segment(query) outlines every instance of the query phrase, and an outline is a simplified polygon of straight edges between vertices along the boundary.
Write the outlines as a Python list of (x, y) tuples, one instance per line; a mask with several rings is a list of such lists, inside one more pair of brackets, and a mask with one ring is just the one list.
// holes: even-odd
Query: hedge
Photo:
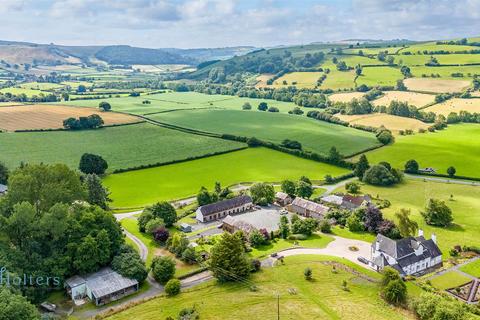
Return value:
[(247, 146), (243, 146), (236, 149), (229, 150), (210, 153), (208, 153), (203, 155), (190, 157), (182, 159), (169, 161), (165, 162), (159, 162), (151, 164), (147, 164), (138, 166), (114, 170), (112, 173), (121, 173), (131, 171), (139, 170), (156, 167), (179, 163), (195, 160), (209, 157), (228, 153), (248, 148)]
[[(299, 157), (319, 162), (327, 163), (339, 166), (345, 168), (349, 169), (353, 169), (353, 164), (344, 160), (341, 160), (337, 162), (333, 162), (327, 157), (318, 153), (301, 150), (295, 149), (289, 149), (280, 145), (270, 142), (263, 141), (259, 139), (255, 138), (256, 146), (261, 146), (269, 148), (278, 151), (290, 154)], [(242, 142), (248, 143), (249, 140), (255, 137), (250, 138), (228, 134), (223, 134), (220, 138), (224, 139)]]

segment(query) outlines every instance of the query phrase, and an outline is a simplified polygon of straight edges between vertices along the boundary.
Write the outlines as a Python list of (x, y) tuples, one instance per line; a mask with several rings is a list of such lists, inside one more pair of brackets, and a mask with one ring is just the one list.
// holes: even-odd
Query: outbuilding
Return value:
[(64, 285), (67, 291), (67, 293), (76, 304), (82, 304), (86, 298), (90, 299), (95, 305), (100, 306), (119, 299), (135, 292), (139, 289), (139, 285), (138, 280), (126, 278), (109, 268), (104, 268), (99, 271), (88, 275), (84, 277), (76, 275), (66, 280)]

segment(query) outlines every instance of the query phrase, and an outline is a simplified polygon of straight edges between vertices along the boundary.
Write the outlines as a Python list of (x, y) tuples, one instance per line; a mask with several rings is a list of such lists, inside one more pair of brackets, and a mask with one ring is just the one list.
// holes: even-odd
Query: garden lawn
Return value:
[(480, 260), (478, 259), (474, 261), (461, 267), (460, 266), (460, 270), (475, 277), (480, 278)]
[(150, 118), (163, 122), (183, 127), (222, 134), (226, 133), (246, 137), (254, 137), (279, 144), (285, 139), (296, 140), (302, 144), (303, 149), (323, 154), (327, 154), (331, 147), (335, 146), (341, 154), (348, 155), (375, 146), (379, 143), (373, 134), (351, 128), (311, 119), (304, 116), (289, 115), (267, 112), (220, 110), (195, 110), (193, 111), (183, 111), (164, 113), (150, 116)]
[(439, 173), (445, 174), (448, 167), (453, 166), (456, 168), (456, 172), (458, 176), (480, 177), (480, 163), (478, 160), (480, 153), (480, 126), (477, 124), (457, 124), (450, 125), (445, 129), (434, 133), (416, 134), (408, 136), (397, 136), (394, 144), (366, 153), (369, 163), (377, 163), (382, 161), (386, 161), (390, 163), (395, 167), (403, 169), (406, 162), (411, 159), (415, 159), (419, 164), (421, 168), (432, 167)]
[(297, 240), (279, 239), (275, 242), (271, 242), (270, 244), (257, 247), (258, 248), (252, 248), (252, 250), (249, 255), (256, 258), (264, 258), (271, 254), (275, 252), (281, 251), (295, 246), (295, 242), (298, 242), (298, 246), (308, 248), (325, 248), (334, 238), (326, 234), (321, 234), (319, 233), (311, 235), (308, 239), (304, 240)]
[[(475, 186), (463, 185), (450, 183), (428, 182), (421, 180), (407, 178), (404, 183), (391, 187), (378, 187), (362, 184), (361, 189), (362, 193), (388, 200), (391, 202), (391, 206), (382, 210), (384, 217), (396, 221), (395, 214), (399, 209), (404, 208), (411, 210), (411, 218), (417, 222), (420, 228), (424, 230), (425, 236), (428, 240), (433, 232), (437, 235), (438, 244), (443, 253), (444, 257), (448, 257), (450, 249), (456, 245), (479, 246), (480, 222), (480, 186)], [(445, 202), (447, 206), (451, 208), (453, 215), (453, 225), (446, 228), (430, 226), (426, 224), (420, 212), (424, 210), (427, 200), (431, 198), (439, 199)], [(335, 234), (350, 238), (357, 238), (357, 234), (349, 235), (352, 233), (345, 229), (341, 230), (336, 228), (334, 230)], [(344, 192), (344, 188), (339, 188), (336, 192)], [(451, 194), (454, 197), (450, 200)]]
[[(321, 256), (299, 256), (285, 258), (285, 264), (272, 268), (264, 269), (259, 273), (253, 275), (249, 280), (239, 283), (218, 284), (212, 281), (187, 290), (174, 298), (159, 297), (125, 310), (109, 318), (113, 320), (136, 319), (140, 320), (151, 319), (164, 319), (169, 316), (175, 319), (182, 308), (190, 308), (194, 306), (200, 315), (200, 319), (219, 320), (227, 319), (234, 320), (255, 318), (268, 319), (277, 319), (277, 294), (280, 294), (280, 315), (282, 319), (324, 319), (387, 320), (414, 319), (412, 315), (406, 312), (387, 305), (379, 296), (379, 283), (368, 281), (338, 267), (338, 273), (332, 273), (332, 267), (322, 261), (339, 261), (360, 272), (364, 272), (378, 280), (379, 275), (356, 266), (344, 260)], [(313, 281), (304, 280), (303, 270), (308, 267), (313, 271)], [(344, 280), (347, 281), (349, 291), (342, 290), (341, 285)], [(253, 284), (257, 287), (256, 291), (248, 290)]]
[[(244, 103), (249, 102), (255, 110), (259, 103), (263, 101), (267, 102), (269, 106), (275, 106), (282, 112), (287, 112), (297, 106), (291, 102), (285, 102), (266, 99), (244, 98), (226, 95), (210, 95), (194, 92), (167, 92), (148, 95), (142, 95), (138, 97), (124, 97), (103, 99), (83, 100), (75, 100), (60, 103), (67, 105), (72, 105), (98, 108), (100, 101), (106, 101), (110, 103), (114, 111), (126, 112), (141, 115), (175, 110), (192, 109), (226, 109), (241, 110)], [(149, 100), (151, 104), (142, 104), (144, 100)]]
[(455, 271), (449, 271), (437, 277), (430, 279), (432, 286), (441, 290), (444, 290), (456, 287), (462, 285), (471, 281), (471, 279), (470, 278)]
[[(187, 264), (180, 260), (176, 258), (174, 254), (171, 253), (163, 247), (156, 243), (152, 236), (148, 234), (140, 232), (137, 223), (137, 219), (131, 218), (126, 218), (121, 220), (121, 224), (123, 228), (132, 234), (136, 237), (146, 245), (148, 249), (148, 253), (146, 263), (147, 267), (149, 267), (153, 258), (156, 256), (170, 256), (175, 261), (176, 265), (176, 271), (175, 276), (181, 276), (185, 274), (193, 271), (200, 268), (200, 266), (196, 264), (192, 265)], [(136, 250), (139, 247), (132, 241), (132, 245)], [(126, 238), (128, 243), (130, 244), (129, 238)]]
[(157, 163), (163, 163), (198, 156), (242, 148), (246, 145), (236, 142), (185, 133), (149, 124), (137, 124), (91, 130), (73, 131), (33, 132), (5, 133), (0, 134), (0, 160), (12, 169), (18, 166), (22, 161), (26, 163), (64, 163), (76, 169), (82, 154), (86, 152), (101, 155), (108, 163), (110, 172), (115, 169), (126, 168)]
[(287, 179), (297, 179), (303, 175), (307, 175), (314, 180), (322, 180), (327, 173), (333, 176), (345, 174), (348, 170), (327, 164), (308, 160), (265, 148), (250, 148), (248, 149), (196, 160), (153, 168), (109, 175), (104, 180), (104, 184), (110, 189), (114, 207), (137, 207), (150, 204), (162, 200), (170, 200), (194, 196), (203, 185), (212, 189), (216, 181), (226, 186), (242, 182), (251, 182), (260, 181), (277, 182)]

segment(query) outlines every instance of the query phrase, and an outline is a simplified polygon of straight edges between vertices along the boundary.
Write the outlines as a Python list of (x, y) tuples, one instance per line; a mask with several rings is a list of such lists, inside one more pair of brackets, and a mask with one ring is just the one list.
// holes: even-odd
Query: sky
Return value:
[(121, 44), (152, 48), (165, 48), (169, 47), (184, 48), (222, 47), (244, 45), (262, 47), (355, 39), (400, 39), (423, 40), (456, 38), (480, 34), (480, 0), (300, 0), (101, 0), (0, 0), (0, 39), (41, 43), (51, 43), (67, 45), (98, 45)]

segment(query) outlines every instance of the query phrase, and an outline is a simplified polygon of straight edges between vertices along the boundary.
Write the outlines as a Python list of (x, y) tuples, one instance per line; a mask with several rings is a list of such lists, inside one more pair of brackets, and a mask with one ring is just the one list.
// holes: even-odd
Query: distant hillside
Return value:
[(197, 65), (203, 62), (213, 60), (222, 60), (230, 58), (234, 56), (245, 54), (255, 49), (254, 47), (207, 48), (195, 49), (184, 49), (166, 48), (155, 49), (134, 47), (126, 45), (98, 46), (66, 46), (51, 44), (38, 44), (25, 42), (9, 41), (0, 40), (0, 61), (3, 66), (30, 65), (86, 64), (96, 64), (102, 62), (109, 64), (125, 65), (142, 64), (150, 65), (163, 64), (180, 64)]

